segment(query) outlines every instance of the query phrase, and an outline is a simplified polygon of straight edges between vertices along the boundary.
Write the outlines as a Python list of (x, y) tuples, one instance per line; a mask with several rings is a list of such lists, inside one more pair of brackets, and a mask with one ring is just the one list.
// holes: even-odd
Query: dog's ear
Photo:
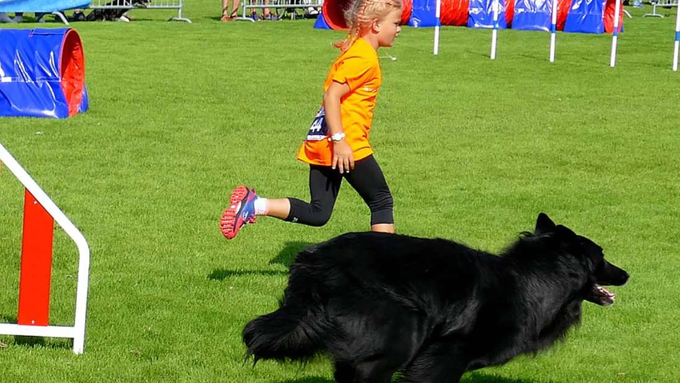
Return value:
[(562, 237), (567, 239), (571, 239), (575, 237), (576, 237), (576, 233), (567, 227), (562, 225), (557, 225), (555, 229), (555, 232)]
[(534, 234), (539, 235), (549, 233), (555, 231), (556, 226), (554, 222), (549, 218), (547, 214), (540, 212), (537, 218)]

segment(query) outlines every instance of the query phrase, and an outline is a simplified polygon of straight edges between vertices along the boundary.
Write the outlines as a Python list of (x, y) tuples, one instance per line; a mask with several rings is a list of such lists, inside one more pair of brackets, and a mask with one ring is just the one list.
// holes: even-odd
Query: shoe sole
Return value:
[(241, 203), (247, 195), (249, 191), (245, 186), (239, 186), (233, 190), (230, 199), (228, 208), (223, 213), (220, 222), (220, 227), (223, 235), (228, 239), (233, 239), (238, 233), (242, 225), (236, 225), (236, 219), (238, 216), (238, 212), (241, 206)]

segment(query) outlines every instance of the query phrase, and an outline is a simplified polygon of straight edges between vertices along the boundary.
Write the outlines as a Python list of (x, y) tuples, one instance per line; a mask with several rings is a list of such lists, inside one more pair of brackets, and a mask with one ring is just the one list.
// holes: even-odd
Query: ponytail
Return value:
[(370, 22), (376, 18), (381, 19), (387, 16), (393, 9), (403, 9), (402, 0), (354, 0), (344, 12), (345, 20), (349, 30), (345, 39), (334, 43), (335, 47), (340, 49), (344, 52), (350, 48), (356, 39), (363, 35), (366, 29), (370, 27)]
[(346, 10), (345, 9), (344, 15), (349, 31), (345, 39), (334, 43), (333, 45), (337, 48), (341, 49), (343, 52), (350, 48), (353, 43), (360, 35), (362, 27), (365, 27), (364, 15), (367, 3), (375, 0), (354, 0)]

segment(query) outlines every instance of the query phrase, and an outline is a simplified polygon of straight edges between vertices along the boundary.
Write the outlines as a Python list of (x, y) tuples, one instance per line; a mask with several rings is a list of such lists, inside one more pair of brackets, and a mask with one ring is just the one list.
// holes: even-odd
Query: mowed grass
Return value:
[[(338, 52), (330, 44), (344, 33), (314, 29), (310, 20), (219, 24), (219, 2), (189, 0), (185, 12), (193, 24), (164, 22), (173, 12), (136, 10), (134, 23), (74, 23), (84, 42), (91, 110), (69, 120), (0, 119), (0, 140), (83, 232), (91, 247), (92, 256), (85, 354), (74, 356), (69, 341), (56, 339), (29, 340), (0, 335), (0, 368), (3, 382), (216, 382), (331, 383), (331, 363), (323, 357), (304, 367), (262, 361), (254, 369), (246, 362), (239, 334), (247, 321), (276, 308), (287, 280), (287, 267), (301, 247), (347, 232), (369, 229), (369, 211), (350, 186), (344, 185), (331, 222), (323, 228), (311, 228), (264, 218), (244, 229), (233, 242), (223, 239), (217, 223), (232, 188), (244, 182), (266, 197), (308, 197), (307, 168), (293, 158), (321, 101), (323, 79)], [(556, 63), (548, 63), (548, 33), (500, 30), (497, 61), (489, 60), (490, 31), (446, 27), (442, 30), (440, 55), (432, 56), (432, 29), (404, 28), (395, 47), (385, 51), (398, 59), (382, 61), (384, 79), (371, 138), (395, 198), (396, 229), (404, 234), (455, 239), (484, 250), (499, 251), (522, 231), (531, 230), (539, 211), (602, 244), (609, 260), (632, 273), (628, 286), (617, 288), (618, 302), (609, 309), (584, 303), (584, 322), (564, 343), (535, 358), (520, 358), (504, 366), (465, 375), (464, 383), (680, 382), (678, 273), (680, 141), (680, 74), (671, 71), (673, 19), (642, 18), (643, 10), (633, 10), (634, 19), (626, 19), (616, 68), (609, 68), (610, 36), (558, 34)], [(0, 321), (16, 321), (21, 237), (22, 188), (4, 167), (0, 181)], [(51, 316), (52, 324), (73, 324), (77, 249), (60, 229), (56, 229)], [(62, 27), (57, 22), (23, 27)]]

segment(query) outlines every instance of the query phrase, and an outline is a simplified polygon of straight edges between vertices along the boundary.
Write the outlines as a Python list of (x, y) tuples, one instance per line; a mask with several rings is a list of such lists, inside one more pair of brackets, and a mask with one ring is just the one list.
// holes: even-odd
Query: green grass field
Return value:
[[(338, 52), (330, 45), (344, 33), (312, 29), (312, 20), (219, 23), (219, 1), (187, 0), (185, 13), (194, 23), (166, 22), (173, 12), (135, 10), (133, 23), (73, 23), (84, 41), (91, 106), (89, 112), (67, 120), (0, 118), (0, 140), (83, 232), (92, 249), (87, 331), (84, 355), (74, 356), (67, 340), (0, 337), (0, 374), (3, 382), (193, 382), (332, 383), (332, 368), (325, 358), (304, 367), (263, 362), (253, 369), (245, 362), (240, 333), (247, 320), (275, 309), (287, 280), (287, 267), (301, 247), (344, 233), (369, 229), (369, 212), (354, 191), (345, 184), (331, 222), (323, 228), (309, 228), (266, 218), (247, 228), (233, 241), (223, 239), (217, 223), (232, 188), (243, 182), (267, 197), (308, 197), (306, 166), (293, 159), (321, 100), (323, 78)], [(497, 61), (489, 61), (490, 31), (446, 27), (442, 30), (440, 55), (432, 56), (433, 30), (405, 28), (395, 47), (385, 51), (399, 59), (382, 61), (384, 80), (374, 121), (372, 141), (395, 198), (397, 231), (404, 234), (455, 239), (484, 250), (498, 251), (532, 226), (539, 211), (602, 244), (609, 260), (631, 272), (630, 284), (616, 289), (617, 303), (609, 309), (585, 303), (583, 324), (564, 343), (535, 358), (520, 358), (504, 366), (465, 375), (465, 383), (680, 382), (680, 332), (675, 328), (680, 318), (679, 280), (680, 178), (680, 74), (671, 71), (674, 18), (641, 18), (645, 10), (633, 10), (634, 19), (625, 19), (617, 68), (609, 68), (609, 35), (558, 34), (556, 63), (548, 63), (548, 33), (500, 31)], [(22, 188), (5, 168), (0, 183), (0, 322), (16, 321), (21, 226)], [(51, 323), (72, 325), (75, 295), (76, 248), (58, 228), (55, 241)], [(20, 27), (63, 27), (54, 22)]]

